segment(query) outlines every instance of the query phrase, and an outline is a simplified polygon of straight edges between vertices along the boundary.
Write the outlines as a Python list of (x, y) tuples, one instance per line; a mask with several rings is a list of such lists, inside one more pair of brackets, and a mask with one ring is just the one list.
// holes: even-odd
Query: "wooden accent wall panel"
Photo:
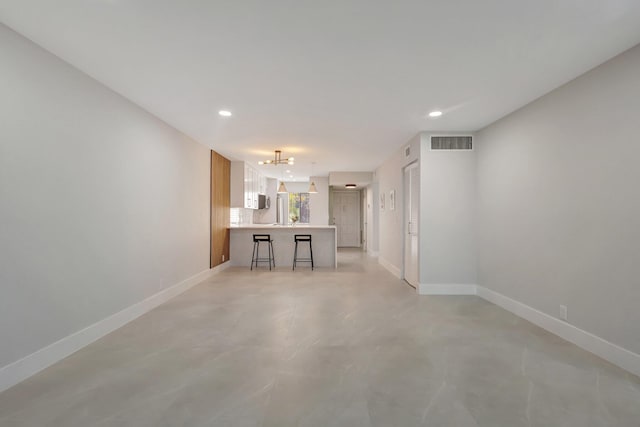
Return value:
[(210, 241), (211, 245), (211, 250), (210, 267), (212, 268), (229, 259), (229, 248), (230, 234), (229, 230), (230, 220), (230, 175), (231, 163), (228, 159), (211, 150), (211, 237)]

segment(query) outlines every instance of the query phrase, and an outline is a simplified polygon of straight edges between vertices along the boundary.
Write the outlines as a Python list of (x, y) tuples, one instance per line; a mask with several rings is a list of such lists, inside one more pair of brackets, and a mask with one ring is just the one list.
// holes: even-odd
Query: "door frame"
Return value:
[(368, 224), (368, 204), (367, 193), (366, 189), (360, 189), (361, 208), (360, 209), (361, 235), (361, 247), (364, 252), (368, 252), (368, 240), (367, 236)]
[(420, 211), (420, 185), (418, 185), (418, 231), (417, 236), (418, 240), (417, 255), (418, 258), (417, 263), (418, 270), (417, 275), (417, 282), (415, 287), (406, 280), (406, 274), (405, 270), (407, 235), (408, 237), (407, 229), (408, 231), (407, 213), (406, 211), (407, 207), (406, 203), (407, 197), (406, 191), (407, 187), (406, 178), (406, 171), (412, 168), (418, 168), (418, 179), (420, 179), (420, 167), (418, 159), (402, 167), (402, 186), (403, 190), (402, 211), (403, 220), (402, 222), (403, 226), (402, 233), (402, 251), (403, 255), (402, 258), (401, 279), (408, 285), (417, 290), (419, 286), (420, 280), (420, 232), (421, 228), (419, 223)]

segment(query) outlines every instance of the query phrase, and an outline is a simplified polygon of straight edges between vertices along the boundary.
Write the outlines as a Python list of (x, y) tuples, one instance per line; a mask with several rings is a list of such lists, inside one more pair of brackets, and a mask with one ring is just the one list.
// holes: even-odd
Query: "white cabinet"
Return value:
[(259, 174), (257, 170), (253, 169), (252, 172), (252, 194), (252, 208), (257, 209), (258, 207), (258, 176)]
[(230, 185), (231, 199), (231, 208), (238, 208), (258, 209), (259, 204), (258, 199), (259, 194), (264, 194), (266, 190), (266, 178), (259, 173), (260, 172), (246, 162), (237, 161), (239, 162), (231, 162), (231, 181)]
[(264, 176), (260, 175), (259, 178), (259, 194), (266, 194), (267, 188), (267, 178)]
[(253, 169), (249, 166), (245, 164), (245, 176), (244, 193), (245, 203), (244, 208), (253, 208), (253, 183), (252, 185), (253, 179)]

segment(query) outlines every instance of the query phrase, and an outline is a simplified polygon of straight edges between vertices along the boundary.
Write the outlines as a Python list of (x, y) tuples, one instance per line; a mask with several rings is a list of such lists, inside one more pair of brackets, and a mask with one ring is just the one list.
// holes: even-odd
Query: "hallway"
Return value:
[(633, 426), (640, 418), (640, 383), (639, 379), (477, 297), (421, 297), (378, 265), (376, 261), (357, 250), (340, 250), (338, 270), (301, 268), (295, 272), (280, 266), (275, 272), (232, 267), (0, 395), (0, 426), (139, 426), (454, 426)]

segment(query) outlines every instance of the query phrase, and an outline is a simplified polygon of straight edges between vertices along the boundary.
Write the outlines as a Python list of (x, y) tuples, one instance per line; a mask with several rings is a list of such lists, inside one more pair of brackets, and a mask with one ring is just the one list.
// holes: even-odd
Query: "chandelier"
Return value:
[(284, 160), (281, 156), (281, 151), (279, 150), (275, 150), (275, 154), (274, 159), (271, 159), (263, 161), (259, 161), (258, 164), (260, 165), (271, 164), (275, 165), (284, 164), (294, 165), (294, 157), (284, 158)]

